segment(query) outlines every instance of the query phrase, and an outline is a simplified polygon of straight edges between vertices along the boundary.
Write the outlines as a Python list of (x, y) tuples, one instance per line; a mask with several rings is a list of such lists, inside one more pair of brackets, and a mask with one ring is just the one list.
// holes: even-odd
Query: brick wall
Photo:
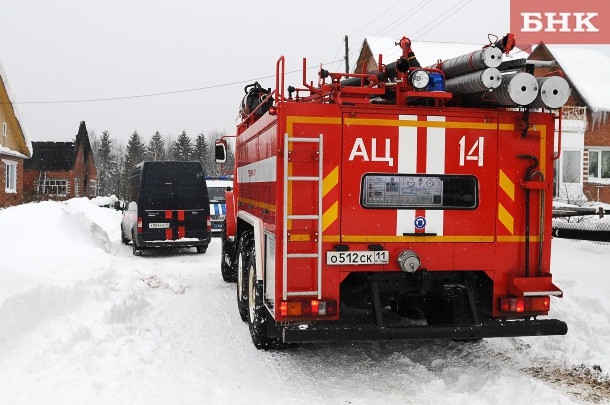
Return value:
[[(2, 155), (0, 155), (0, 208), (17, 205), (23, 203), (23, 159), (17, 157)], [(9, 193), (5, 192), (5, 166), (2, 160), (17, 161), (17, 180), (16, 185), (17, 193)]]

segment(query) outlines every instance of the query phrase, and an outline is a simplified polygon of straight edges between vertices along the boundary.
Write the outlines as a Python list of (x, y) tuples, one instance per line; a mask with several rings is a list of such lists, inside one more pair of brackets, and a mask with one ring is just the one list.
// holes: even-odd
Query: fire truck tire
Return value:
[(221, 273), (224, 281), (229, 282), (233, 282), (237, 281), (236, 270), (234, 264), (234, 260), (228, 252), (234, 251), (229, 245), (230, 243), (227, 239), (226, 228), (223, 222), (223, 224), (221, 235)]
[(204, 245), (202, 246), (198, 246), (197, 245), (196, 250), (198, 254), (202, 254), (206, 253), (208, 246), (209, 245)]
[(256, 348), (260, 350), (278, 349), (284, 346), (279, 340), (275, 339), (269, 338), (267, 332), (267, 322), (270, 322), (269, 314), (264, 305), (263, 289), (263, 285), (262, 281), (257, 280), (256, 271), (256, 260), (253, 246), (249, 257), (248, 272), (247, 277), (248, 283), (247, 287), (248, 313), (248, 318), (249, 328), (252, 340)]
[(249, 231), (242, 232), (242, 234), (239, 241), (237, 255), (237, 278), (236, 293), (238, 310), (242, 321), (246, 322), (248, 320), (247, 283), (247, 268), (249, 260), (249, 253), (254, 250), (253, 232)]

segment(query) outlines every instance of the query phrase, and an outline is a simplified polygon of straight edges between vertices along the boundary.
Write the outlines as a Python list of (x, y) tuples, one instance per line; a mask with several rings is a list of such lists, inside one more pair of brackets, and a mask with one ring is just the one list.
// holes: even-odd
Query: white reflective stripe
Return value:
[(277, 160), (276, 155), (268, 158), (246, 165), (237, 168), (237, 172), (238, 178), (237, 180), (239, 184), (245, 183), (276, 182), (276, 164)]
[[(426, 174), (445, 174), (445, 137), (446, 133), (445, 128), (427, 127), (427, 134), (426, 163)], [(425, 210), (426, 226), (425, 233), (435, 233), (439, 236), (443, 236), (444, 228), (444, 210)], [(445, 116), (428, 116), (427, 119), (430, 122), (445, 122)]]
[[(398, 161), (397, 173), (412, 174), (416, 173), (417, 165), (417, 127), (399, 126)], [(415, 228), (414, 222), (415, 220), (415, 210), (397, 210), (396, 235), (403, 236), (403, 233), (415, 233)], [(401, 115), (398, 119), (408, 121), (417, 121), (417, 115)]]
[[(445, 128), (428, 127), (427, 132), (427, 141), (426, 172), (429, 174), (445, 174)], [(427, 118), (429, 122), (445, 122), (445, 116), (428, 116)]]

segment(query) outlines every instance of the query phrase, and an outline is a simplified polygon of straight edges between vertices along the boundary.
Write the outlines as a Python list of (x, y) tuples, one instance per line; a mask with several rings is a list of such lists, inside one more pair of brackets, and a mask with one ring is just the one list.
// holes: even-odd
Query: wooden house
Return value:
[(3, 182), (0, 188), (0, 208), (20, 204), (23, 200), (24, 161), (32, 155), (32, 146), (27, 134), (23, 126), (24, 122), (20, 113), (17, 105), (13, 104), (15, 100), (9, 85), (6, 73), (0, 62), (0, 178)]
[(33, 151), (32, 158), (25, 163), (24, 169), (24, 192), (26, 200), (31, 201), (51, 199), (56, 200), (63, 200), (75, 197), (87, 197), (92, 198), (97, 196), (97, 172), (85, 122), (82, 120), (74, 142), (33, 142)]

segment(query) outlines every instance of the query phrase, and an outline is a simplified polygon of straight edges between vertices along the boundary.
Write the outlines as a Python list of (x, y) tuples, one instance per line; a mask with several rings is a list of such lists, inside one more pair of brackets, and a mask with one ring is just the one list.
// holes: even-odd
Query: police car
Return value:
[(222, 222), (224, 221), (226, 213), (226, 208), (225, 191), (229, 188), (233, 189), (233, 183), (232, 176), (206, 176), (206, 181), (210, 204), (210, 214), (212, 226), (212, 233), (219, 235), (222, 229)]

